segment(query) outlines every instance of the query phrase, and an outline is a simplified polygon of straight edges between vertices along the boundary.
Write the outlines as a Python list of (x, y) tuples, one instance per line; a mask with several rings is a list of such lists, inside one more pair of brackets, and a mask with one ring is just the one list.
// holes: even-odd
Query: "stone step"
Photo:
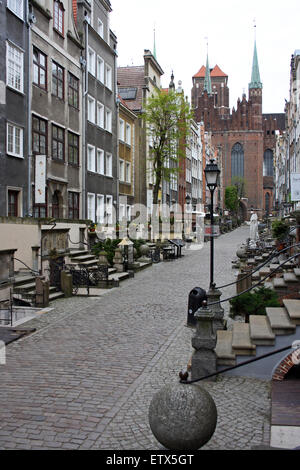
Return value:
[(256, 265), (256, 262), (254, 258), (250, 258), (247, 260), (247, 264), (250, 265)]
[(252, 277), (251, 275), (253, 281), (259, 281), (261, 277), (260, 278), (259, 272), (257, 272), (253, 274), (252, 273)]
[(94, 259), (95, 260), (82, 261), (78, 262), (78, 263), (74, 261), (73, 263), (75, 267), (76, 263), (77, 265), (81, 265), (85, 267), (96, 267), (98, 263), (98, 260)]
[(288, 262), (283, 265), (282, 264), (282, 268), (285, 270), (289, 270), (292, 269), (292, 271), (295, 267), (296, 266), (294, 262), (290, 261)]
[(264, 287), (270, 289), (274, 290), (274, 286), (273, 282), (265, 282), (264, 285)]
[(111, 280), (122, 281), (129, 278), (131, 276), (130, 273), (124, 272), (120, 273), (116, 272), (115, 274), (109, 275), (109, 278), (107, 279)]
[(283, 303), (287, 311), (290, 318), (292, 324), (296, 325), (300, 325), (300, 300), (294, 299), (283, 299)]
[(250, 315), (250, 334), (251, 342), (256, 345), (275, 345), (275, 336), (271, 328), (269, 321), (267, 317), (263, 315)]
[(300, 277), (300, 268), (294, 268), (294, 274), (298, 277)]
[(13, 291), (15, 292), (13, 293), (18, 293), (22, 291), (30, 291), (35, 290), (36, 286), (35, 282), (29, 282), (19, 285), (14, 285)]
[(88, 254), (87, 255), (81, 256), (71, 257), (71, 259), (70, 259), (72, 263), (82, 264), (83, 262), (91, 260), (95, 260), (98, 261), (95, 257), (94, 255)]
[(286, 335), (291, 334), (295, 332), (296, 327), (291, 321), (287, 312), (285, 308), (277, 307), (266, 307), (266, 311), (273, 333), (277, 335)]
[(269, 267), (265, 267), (261, 268), (258, 272), (259, 272), (259, 276), (261, 277), (265, 277), (266, 275), (270, 274), (271, 271)]
[(69, 253), (69, 257), (71, 257), (84, 256), (89, 254), (88, 250), (78, 250), (74, 251), (70, 251)]
[(236, 357), (234, 352), (232, 348), (232, 337), (233, 335), (231, 330), (217, 330), (217, 342), (215, 350), (217, 358), (218, 365), (231, 366), (236, 365)]
[[(29, 284), (25, 284), (15, 287), (14, 286), (13, 292), (17, 294), (30, 293), (35, 293), (36, 288), (36, 284), (34, 283), (27, 283)], [(50, 286), (49, 288), (49, 292), (52, 292), (53, 290), (57, 290), (55, 286)]]
[(13, 279), (15, 279), (13, 283), (14, 286), (17, 286), (29, 283), (33, 283), (31, 282), (35, 281), (35, 277), (31, 275), (26, 275), (24, 276), (17, 276)]
[(275, 289), (279, 289), (286, 288), (287, 286), (283, 278), (273, 278), (272, 283), (273, 281), (273, 285)]
[(59, 298), (63, 298), (64, 297), (64, 293), (60, 291), (55, 291), (57, 292), (50, 293), (49, 296), (49, 301), (51, 301), (55, 300)]
[(279, 264), (272, 263), (269, 267), (270, 267), (271, 272), (275, 270), (276, 270), (274, 274), (281, 272), (282, 272), (282, 269)]
[(290, 272), (283, 274), (283, 278), (286, 283), (291, 283), (298, 282), (298, 278), (297, 277), (294, 273)]
[(233, 326), (232, 348), (235, 355), (256, 355), (256, 346), (251, 342), (250, 333), (250, 325), (246, 323), (235, 322)]

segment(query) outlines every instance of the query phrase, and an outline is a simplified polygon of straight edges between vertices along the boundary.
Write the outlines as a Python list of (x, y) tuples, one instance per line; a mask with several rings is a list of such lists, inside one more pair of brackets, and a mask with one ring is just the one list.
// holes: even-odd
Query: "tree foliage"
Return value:
[(258, 288), (251, 292), (247, 292), (241, 295), (230, 300), (231, 310), (230, 316), (234, 318), (237, 315), (241, 315), (245, 316), (246, 323), (249, 323), (249, 315), (266, 315), (266, 307), (280, 307), (280, 305), (277, 293), (271, 289), (263, 287)]
[(225, 190), (225, 207), (231, 211), (234, 212), (236, 212), (238, 208), (239, 199), (238, 196), (238, 191), (236, 186), (227, 186)]
[(246, 184), (245, 179), (241, 177), (236, 176), (232, 178), (232, 185), (236, 187), (237, 189), (238, 198), (239, 200), (244, 197), (245, 197), (246, 191)]
[(153, 203), (157, 205), (158, 199), (158, 194), (163, 180), (170, 181), (171, 177), (179, 172), (179, 163), (180, 159), (185, 157), (190, 127), (190, 121), (193, 117), (189, 105), (185, 100), (183, 94), (171, 90), (165, 91), (158, 88), (148, 100), (144, 108), (143, 117), (147, 127), (147, 132), (151, 143), (150, 150), (150, 158), (153, 163), (152, 166), (154, 178)]

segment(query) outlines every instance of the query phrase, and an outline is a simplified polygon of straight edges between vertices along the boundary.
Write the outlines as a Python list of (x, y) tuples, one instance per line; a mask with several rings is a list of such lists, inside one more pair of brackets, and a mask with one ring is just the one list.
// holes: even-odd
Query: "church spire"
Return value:
[(169, 90), (171, 90), (175, 91), (174, 76), (173, 71), (172, 71), (170, 84), (169, 85)]
[(206, 90), (209, 96), (210, 94), (211, 96), (212, 92), (211, 78), (210, 71), (208, 55), (208, 51), (207, 53), (206, 70), (204, 84), (204, 91)]
[(156, 42), (155, 29), (155, 25), (154, 28), (154, 39), (153, 54), (154, 58), (157, 59), (156, 52)]
[(254, 49), (253, 62), (252, 66), (252, 70), (251, 81), (249, 85), (249, 89), (255, 89), (260, 88), (260, 90), (263, 86), (260, 77), (259, 67), (257, 54), (256, 39), (255, 37)]

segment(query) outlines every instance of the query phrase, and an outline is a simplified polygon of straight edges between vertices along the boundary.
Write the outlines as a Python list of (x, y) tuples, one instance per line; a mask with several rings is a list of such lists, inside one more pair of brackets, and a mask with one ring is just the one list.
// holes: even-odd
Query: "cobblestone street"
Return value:
[[(97, 298), (73, 297), (52, 302), (53, 311), (23, 325), (38, 329), (31, 335), (7, 346), (6, 365), (0, 365), (1, 382), (0, 393), (0, 449), (70, 449), (153, 450), (162, 448), (152, 435), (148, 422), (148, 408), (154, 393), (166, 383), (178, 380), (178, 372), (185, 368), (192, 353), (191, 340), (193, 330), (186, 328), (188, 293), (196, 286), (209, 288), (209, 243), (200, 251), (184, 250), (184, 258), (171, 262), (159, 263), (127, 280), (114, 289)], [(255, 445), (269, 442), (269, 382), (241, 377), (226, 377), (203, 385), (212, 394), (218, 409), (218, 424), (215, 434), (204, 449), (250, 449)], [(215, 242), (215, 277), (217, 286), (235, 280), (231, 262), (239, 245), (249, 236), (249, 227), (243, 226), (235, 231), (221, 236)], [(223, 299), (235, 293), (235, 286), (223, 290)], [(224, 306), (227, 315), (228, 309), (227, 302)]]

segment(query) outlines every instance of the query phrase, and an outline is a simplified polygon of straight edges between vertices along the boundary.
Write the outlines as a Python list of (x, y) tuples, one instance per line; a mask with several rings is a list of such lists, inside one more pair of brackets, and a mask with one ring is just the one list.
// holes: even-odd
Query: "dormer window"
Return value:
[(65, 10), (63, 5), (60, 1), (54, 0), (54, 5), (53, 25), (53, 26), (56, 31), (62, 35), (64, 35), (64, 10)]

